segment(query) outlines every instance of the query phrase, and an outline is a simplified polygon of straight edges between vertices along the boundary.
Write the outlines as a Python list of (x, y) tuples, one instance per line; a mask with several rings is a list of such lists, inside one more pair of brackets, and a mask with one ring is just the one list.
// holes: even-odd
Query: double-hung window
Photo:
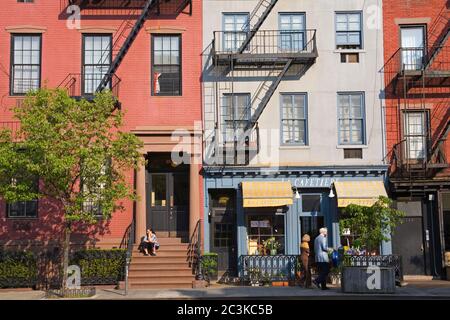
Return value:
[(362, 12), (337, 12), (336, 15), (336, 43), (337, 49), (362, 49)]
[(281, 116), (282, 138), (282, 144), (294, 144), (307, 145), (307, 98), (306, 94), (295, 93), (297, 94), (281, 94)]
[(152, 35), (152, 95), (161, 96), (178, 96), (182, 94), (181, 59), (181, 35)]
[(402, 69), (407, 70), (421, 70), (423, 67), (425, 51), (425, 26), (401, 26), (400, 30), (401, 42), (401, 55)]
[[(24, 201), (12, 202), (7, 204), (7, 218), (36, 218), (38, 213), (38, 199), (33, 199), (35, 200)], [(32, 180), (33, 193), (37, 193), (39, 188), (38, 183), (39, 185), (39, 180), (37, 179)], [(13, 179), (12, 182), (13, 185), (17, 183), (18, 179)]]
[(249, 93), (236, 93), (234, 94), (226, 94), (222, 97), (221, 118), (222, 133), (224, 142), (233, 142), (238, 135), (243, 132), (244, 127), (250, 119), (251, 114), (250, 105), (251, 97)]
[(360, 145), (365, 143), (365, 118), (364, 97), (364, 93), (338, 93), (338, 120), (339, 140), (339, 144), (344, 145)]
[(427, 118), (427, 114), (424, 112), (412, 112), (408, 111), (404, 113), (404, 133), (406, 141), (406, 152), (408, 160), (419, 160), (425, 158), (426, 146)]
[(28, 91), (40, 88), (41, 76), (41, 35), (35, 35), (15, 34), (12, 35), (11, 66), (11, 88), (10, 90), (12, 95), (25, 95)]
[(223, 38), (223, 45), (224, 51), (228, 51), (233, 52), (237, 51), (241, 46), (246, 38), (247, 32), (249, 31), (249, 27), (248, 20), (249, 22), (249, 17), (248, 13), (227, 13), (223, 15), (223, 25), (224, 29)]
[(111, 62), (111, 51), (112, 35), (83, 35), (83, 68), (82, 72), (83, 78), (83, 95), (90, 95), (94, 94), (103, 78), (110, 68)]
[(305, 45), (305, 14), (301, 13), (280, 13), (279, 18), (280, 40), (280, 46), (282, 51), (300, 51), (304, 49)]

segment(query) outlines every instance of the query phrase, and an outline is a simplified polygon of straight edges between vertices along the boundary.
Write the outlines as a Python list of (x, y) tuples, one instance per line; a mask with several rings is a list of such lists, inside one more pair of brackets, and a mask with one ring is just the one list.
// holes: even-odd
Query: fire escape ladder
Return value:
[(289, 58), (284, 66), (273, 83), (269, 85), (267, 80), (262, 84), (256, 94), (252, 100), (250, 108), (256, 107), (254, 111), (250, 116), (250, 120), (249, 120), (244, 128), (244, 133), (248, 130), (252, 129), (257, 122), (271, 98), (285, 75), (289, 69), (292, 64), (293, 60)]
[(239, 53), (243, 53), (246, 49), (249, 44), (276, 4), (279, 0), (260, 0), (259, 2), (251, 14), (248, 20), (247, 24), (244, 25), (242, 31), (246, 32), (246, 37), (238, 51)]
[(112, 62), (110, 67), (97, 88), (97, 92), (101, 91), (106, 88), (111, 79), (112, 76), (117, 70), (127, 53), (137, 36), (139, 32), (142, 28), (145, 22), (148, 17), (153, 6), (159, 2), (159, 0), (148, 0), (145, 5), (140, 15), (122, 46)]

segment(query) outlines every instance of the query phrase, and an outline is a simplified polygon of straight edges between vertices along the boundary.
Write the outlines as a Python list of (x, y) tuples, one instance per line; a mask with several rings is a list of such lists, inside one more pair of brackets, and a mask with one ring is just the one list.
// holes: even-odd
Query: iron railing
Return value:
[[(87, 99), (92, 99), (97, 90), (98, 85), (102, 80), (104, 76), (103, 74), (93, 74), (71, 73), (58, 85), (58, 88), (65, 89), (71, 97), (79, 98), (83, 97)], [(116, 98), (119, 98), (119, 92), (121, 79), (114, 74), (109, 76), (109, 82), (107, 87), (112, 93)]]
[[(317, 53), (316, 40), (316, 30), (289, 31), (277, 30), (258, 30), (253, 36), (243, 53), (259, 55), (278, 55), (301, 54), (308, 53), (313, 54)], [(241, 31), (214, 31), (213, 54), (238, 54), (240, 48), (248, 36), (249, 32)]]
[(389, 255), (367, 256), (364, 255), (358, 256), (351, 255), (353, 256), (344, 256), (343, 263), (342, 265), (345, 267), (367, 267), (372, 266), (385, 267), (394, 268), (396, 282), (400, 282), (403, 281), (403, 272), (402, 259), (400, 255)]
[(187, 255), (187, 260), (189, 265), (192, 269), (192, 271), (195, 276), (196, 280), (203, 280), (203, 273), (201, 263), (201, 258), (202, 254), (201, 249), (201, 218), (197, 222), (193, 232), (190, 238)]
[(239, 277), (242, 283), (255, 280), (260, 281), (291, 281), (296, 279), (296, 270), (298, 270), (300, 263), (298, 255), (277, 255), (271, 256), (249, 255), (241, 255), (238, 262), (239, 272)]
[(135, 219), (133, 218), (132, 222), (128, 228), (127, 229), (124, 238), (126, 241), (123, 246), (127, 249), (126, 253), (125, 268), (124, 272), (125, 284), (125, 295), (128, 295), (129, 283), (128, 279), (129, 271), (130, 263), (131, 265), (133, 246), (134, 248), (135, 236)]

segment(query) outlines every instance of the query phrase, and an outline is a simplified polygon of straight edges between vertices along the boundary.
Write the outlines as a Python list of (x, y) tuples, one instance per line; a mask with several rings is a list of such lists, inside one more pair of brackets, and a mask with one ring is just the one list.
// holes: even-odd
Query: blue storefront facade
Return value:
[[(264, 241), (273, 236), (280, 244), (277, 254), (286, 255), (298, 255), (300, 250), (301, 236), (306, 233), (310, 234), (312, 238), (318, 234), (319, 227), (327, 227), (329, 232), (329, 246), (337, 249), (341, 244), (341, 238), (339, 228), (339, 221), (340, 211), (338, 205), (339, 195), (334, 187), (335, 183), (345, 181), (364, 182), (364, 181), (385, 183), (386, 173), (386, 166), (363, 166), (365, 167), (295, 168), (291, 167), (285, 168), (215, 167), (204, 167), (204, 222), (204, 252), (215, 252), (219, 254), (219, 270), (223, 271), (230, 270), (234, 272), (239, 270), (237, 263), (240, 256), (260, 254), (260, 249)], [(292, 190), (292, 199), (291, 204), (271, 207), (244, 207), (242, 187), (243, 182), (289, 182)], [(380, 249), (380, 254), (391, 254), (391, 242), (385, 242)]]

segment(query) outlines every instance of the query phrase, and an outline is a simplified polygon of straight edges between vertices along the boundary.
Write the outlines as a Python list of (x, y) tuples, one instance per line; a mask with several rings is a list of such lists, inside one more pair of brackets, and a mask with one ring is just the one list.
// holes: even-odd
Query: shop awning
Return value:
[(350, 204), (355, 204), (365, 206), (371, 206), (378, 200), (379, 196), (387, 196), (386, 192), (385, 187), (382, 181), (338, 181), (333, 183), (336, 190), (338, 202), (338, 207), (345, 207)]
[(262, 182), (242, 182), (243, 202), (243, 207), (274, 207), (294, 204), (293, 203), (293, 193), (291, 183), (288, 181), (272, 181)]

